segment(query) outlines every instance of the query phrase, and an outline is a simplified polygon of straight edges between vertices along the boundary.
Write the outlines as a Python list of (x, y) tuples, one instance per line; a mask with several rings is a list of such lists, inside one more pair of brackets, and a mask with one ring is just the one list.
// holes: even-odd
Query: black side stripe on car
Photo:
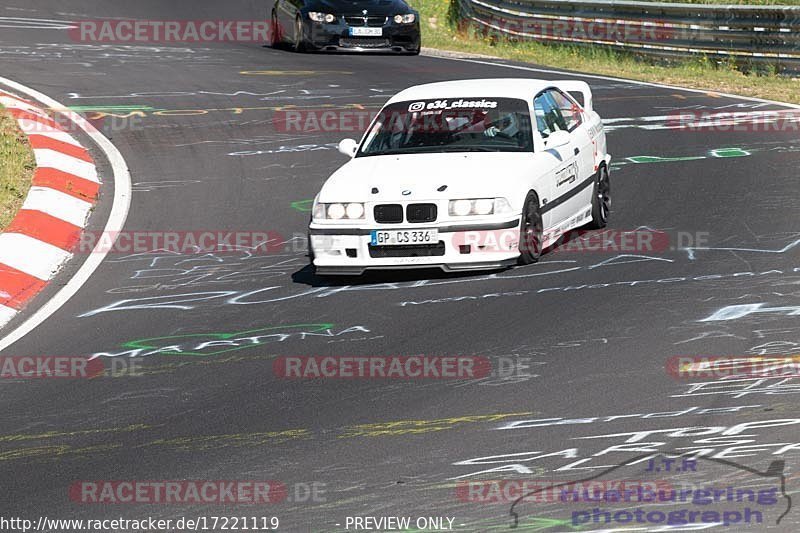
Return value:
[(592, 185), (596, 179), (596, 175), (592, 175), (577, 186), (563, 194), (554, 200), (549, 202), (540, 208), (541, 215), (558, 206), (584, 191), (585, 187)]

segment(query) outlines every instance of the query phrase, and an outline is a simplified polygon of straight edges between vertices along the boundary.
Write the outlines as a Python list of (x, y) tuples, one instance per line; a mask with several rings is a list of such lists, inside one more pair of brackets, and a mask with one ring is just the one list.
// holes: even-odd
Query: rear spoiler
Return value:
[(583, 101), (583, 107), (584, 111), (589, 112), (593, 111), (592, 93), (588, 84), (582, 81), (568, 80), (558, 80), (551, 82), (557, 87), (563, 91), (571, 93), (581, 93)]

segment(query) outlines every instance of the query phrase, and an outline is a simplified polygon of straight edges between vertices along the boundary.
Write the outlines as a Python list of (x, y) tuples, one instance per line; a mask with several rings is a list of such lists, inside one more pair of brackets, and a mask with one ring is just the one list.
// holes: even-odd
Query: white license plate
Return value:
[(371, 231), (371, 244), (374, 246), (399, 245), (432, 244), (438, 243), (438, 229), (421, 229), (419, 230), (375, 230)]
[(350, 36), (382, 36), (382, 28), (366, 27), (350, 27)]

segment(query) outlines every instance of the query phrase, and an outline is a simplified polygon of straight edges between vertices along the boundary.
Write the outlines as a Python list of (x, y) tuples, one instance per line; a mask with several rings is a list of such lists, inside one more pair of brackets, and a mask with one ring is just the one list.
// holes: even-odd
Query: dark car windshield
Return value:
[(372, 124), (357, 156), (445, 152), (521, 152), (533, 150), (530, 115), (525, 100), (507, 98), (455, 98), (447, 99), (409, 101), (392, 104), (384, 108)]

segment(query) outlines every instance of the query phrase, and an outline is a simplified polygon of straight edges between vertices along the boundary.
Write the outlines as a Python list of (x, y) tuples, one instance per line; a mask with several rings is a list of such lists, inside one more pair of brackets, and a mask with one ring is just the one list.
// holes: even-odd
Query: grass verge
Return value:
[(601, 47), (574, 46), (542, 43), (530, 41), (513, 42), (503, 39), (496, 40), (482, 36), (473, 29), (458, 32), (454, 19), (454, 10), (450, 2), (456, 0), (409, 0), (410, 4), (420, 12), (423, 46), (444, 50), (489, 55), (506, 59), (562, 69), (707, 90), (711, 92), (724, 92), (794, 103), (800, 103), (800, 78), (791, 78), (777, 75), (773, 72), (744, 73), (727, 63), (716, 63), (705, 57), (669, 62), (638, 57), (632, 54)]
[(19, 128), (17, 121), (0, 105), (0, 231), (4, 230), (9, 224), (22, 204), (30, 187), (35, 164), (33, 153), (26, 137)]

